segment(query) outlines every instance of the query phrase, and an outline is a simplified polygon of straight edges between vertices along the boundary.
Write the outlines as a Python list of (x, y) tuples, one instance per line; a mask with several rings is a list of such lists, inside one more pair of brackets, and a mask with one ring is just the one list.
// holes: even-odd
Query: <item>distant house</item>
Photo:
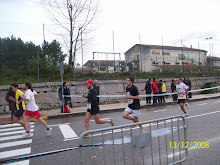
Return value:
[[(93, 60), (95, 61), (91, 60), (88, 60), (83, 66), (92, 71), (93, 71), (93, 61), (95, 65), (94, 70), (95, 68), (95, 72), (105, 72), (109, 71), (109, 73), (113, 73), (115, 69), (115, 72), (120, 72), (120, 61), (118, 60)], [(125, 71), (125, 61), (121, 61), (121, 70), (122, 72)]]
[(207, 63), (209, 66), (220, 67), (220, 58), (216, 57), (212, 57), (208, 56), (207, 59)]
[(184, 47), (169, 46), (155, 45), (149, 45), (137, 44), (135, 45), (125, 52), (125, 59), (127, 66), (128, 71), (135, 71), (133, 70), (147, 72), (160, 69), (179, 68), (183, 68), (184, 66), (188, 66), (184, 68), (186, 68), (190, 67), (197, 68), (201, 66), (205, 67), (207, 64), (207, 51), (199, 49)]

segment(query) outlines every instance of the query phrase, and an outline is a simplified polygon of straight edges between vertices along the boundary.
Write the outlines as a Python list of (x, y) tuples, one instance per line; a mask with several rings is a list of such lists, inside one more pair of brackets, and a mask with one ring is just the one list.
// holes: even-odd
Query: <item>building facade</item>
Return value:
[(199, 67), (206, 66), (207, 64), (207, 51), (204, 50), (185, 47), (164, 46), (158, 45), (146, 45), (136, 44), (131, 48), (127, 51), (125, 53), (125, 61), (127, 65), (127, 71), (132, 71), (137, 70), (135, 71), (149, 72), (151, 71), (160, 69), (160, 70), (168, 68), (180, 68), (188, 66)]

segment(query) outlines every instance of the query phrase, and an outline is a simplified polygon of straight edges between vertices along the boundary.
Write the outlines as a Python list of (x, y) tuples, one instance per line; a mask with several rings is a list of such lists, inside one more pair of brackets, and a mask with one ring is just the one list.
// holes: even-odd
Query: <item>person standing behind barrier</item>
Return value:
[(188, 103), (186, 103), (186, 98), (186, 94), (189, 89), (190, 88), (186, 87), (188, 86), (183, 83), (182, 82), (181, 78), (178, 77), (177, 79), (177, 83), (176, 88), (178, 96), (178, 103), (180, 107), (184, 113), (184, 117), (188, 116), (188, 113), (186, 112), (184, 107), (185, 105), (186, 104), (188, 108)]
[[(171, 92), (174, 93), (176, 92), (176, 82), (173, 78), (171, 84)], [(171, 96), (173, 97), (173, 101), (176, 101), (177, 100), (177, 96), (178, 95), (174, 94)]]
[(32, 88), (32, 87), (31, 83), (27, 82), (25, 84), (24, 82), (23, 88), (25, 91), (24, 95), (21, 96), (23, 100), (25, 100), (27, 108), (24, 115), (24, 120), (26, 131), (23, 136), (24, 137), (31, 137), (31, 127), (29, 122), (27, 121), (32, 117), (33, 117), (46, 128), (46, 133), (48, 137), (51, 134), (52, 130), (52, 128), (50, 127), (48, 127), (47, 123), (42, 119), (38, 109), (38, 107), (35, 102), (35, 97), (39, 96), (38, 95)]
[[(94, 85), (93, 83), (94, 88), (97, 90), (97, 94), (98, 96), (100, 92), (100, 88), (98, 84), (98, 80), (94, 80)], [(97, 101), (99, 105), (99, 97), (97, 97)]]
[[(189, 88), (189, 90), (188, 91), (192, 90), (191, 89), (191, 79), (190, 81), (189, 77), (187, 77), (185, 83)], [(192, 96), (191, 92), (189, 92), (188, 93), (188, 98), (192, 98)]]
[(94, 117), (96, 123), (99, 124), (109, 123), (110, 124), (113, 126), (114, 126), (113, 119), (105, 120), (100, 119), (99, 108), (97, 100), (97, 92), (95, 88), (93, 86), (94, 82), (91, 79), (84, 83), (86, 84), (88, 89), (89, 89), (88, 95), (83, 94), (82, 97), (84, 97), (84, 100), (87, 104), (87, 111), (85, 115), (85, 131), (88, 131), (89, 127), (89, 121), (92, 116)]
[(15, 92), (16, 109), (14, 113), (14, 122), (17, 123), (22, 124), (20, 125), (24, 127), (25, 130), (25, 124), (23, 120), (21, 119), (23, 116), (23, 114), (25, 110), (25, 103), (23, 99), (22, 100), (22, 96), (24, 93), (20, 90), (18, 88), (18, 84), (14, 83), (11, 86), (12, 91)]
[[(139, 116), (140, 112), (140, 103), (139, 98), (140, 100), (138, 89), (134, 84), (133, 86), (134, 80), (134, 78), (132, 77), (128, 77), (126, 80), (127, 85), (126, 90), (125, 98), (128, 102), (128, 106), (125, 109), (123, 113), (123, 118), (130, 120), (131, 120), (135, 123), (136, 122), (140, 122)], [(142, 125), (139, 125), (141, 131), (142, 133), (143, 129)], [(129, 116), (129, 114), (134, 114), (134, 117)]]
[[(158, 79), (157, 84), (159, 92), (158, 94), (162, 94), (162, 81), (161, 83), (162, 80), (159, 81)], [(158, 102), (161, 103), (162, 103), (162, 96), (158, 96)]]
[[(152, 87), (153, 93), (154, 95), (159, 94), (158, 86), (157, 85), (157, 81), (155, 77), (153, 80)], [(158, 98), (158, 96), (153, 96), (153, 104), (154, 106), (157, 102)]]
[[(162, 94), (165, 94), (166, 92), (166, 88), (165, 81), (161, 80), (162, 86)], [(166, 95), (162, 96), (162, 100), (161, 101), (165, 102), (165, 96)]]
[[(70, 95), (70, 90), (68, 85), (67, 82), (63, 82), (63, 95)], [(72, 107), (71, 98), (72, 97), (64, 97), (64, 104), (63, 102), (64, 106), (67, 106), (68, 104), (68, 100), (70, 103), (70, 107)], [(60, 101), (62, 101), (62, 85), (59, 89), (58, 93), (59, 95)], [(61, 112), (62, 114), (64, 112), (63, 107), (62, 105)]]
[[(145, 86), (145, 90), (147, 95), (152, 93), (152, 88), (151, 81), (153, 80), (149, 79), (146, 84)], [(146, 104), (148, 105), (149, 104), (150, 106), (151, 102), (151, 95), (150, 97), (146, 97)]]
[(16, 110), (16, 105), (15, 92), (13, 92), (11, 87), (10, 87), (8, 92), (5, 98), (6, 101), (9, 102), (9, 111), (11, 111), (11, 121), (13, 121), (13, 117)]

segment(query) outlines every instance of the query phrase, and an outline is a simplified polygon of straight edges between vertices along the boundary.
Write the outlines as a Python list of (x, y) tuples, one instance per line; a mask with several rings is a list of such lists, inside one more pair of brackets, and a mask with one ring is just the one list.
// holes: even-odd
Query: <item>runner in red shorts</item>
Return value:
[(25, 91), (23, 98), (26, 102), (26, 107), (27, 107), (25, 112), (24, 117), (25, 126), (26, 130), (28, 130), (24, 135), (24, 137), (30, 137), (31, 135), (30, 129), (30, 125), (28, 124), (28, 120), (32, 117), (36, 118), (38, 122), (40, 122), (46, 129), (47, 136), (49, 136), (51, 134), (52, 128), (48, 127), (47, 123), (42, 119), (41, 120), (41, 116), (38, 110), (38, 107), (35, 102), (35, 97), (38, 96), (36, 92), (34, 91), (33, 91), (31, 83), (27, 83), (29, 82), (25, 83), (24, 82), (23, 88)]

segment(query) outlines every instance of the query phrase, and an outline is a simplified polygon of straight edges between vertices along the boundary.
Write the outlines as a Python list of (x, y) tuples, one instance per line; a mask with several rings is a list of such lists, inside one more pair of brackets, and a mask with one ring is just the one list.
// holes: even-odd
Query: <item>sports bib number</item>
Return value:
[(87, 105), (87, 109), (91, 109), (91, 103), (88, 102)]
[(128, 103), (128, 104), (132, 104), (133, 103), (133, 99), (127, 99)]
[(186, 96), (181, 93), (178, 94), (179, 98), (182, 98)]

